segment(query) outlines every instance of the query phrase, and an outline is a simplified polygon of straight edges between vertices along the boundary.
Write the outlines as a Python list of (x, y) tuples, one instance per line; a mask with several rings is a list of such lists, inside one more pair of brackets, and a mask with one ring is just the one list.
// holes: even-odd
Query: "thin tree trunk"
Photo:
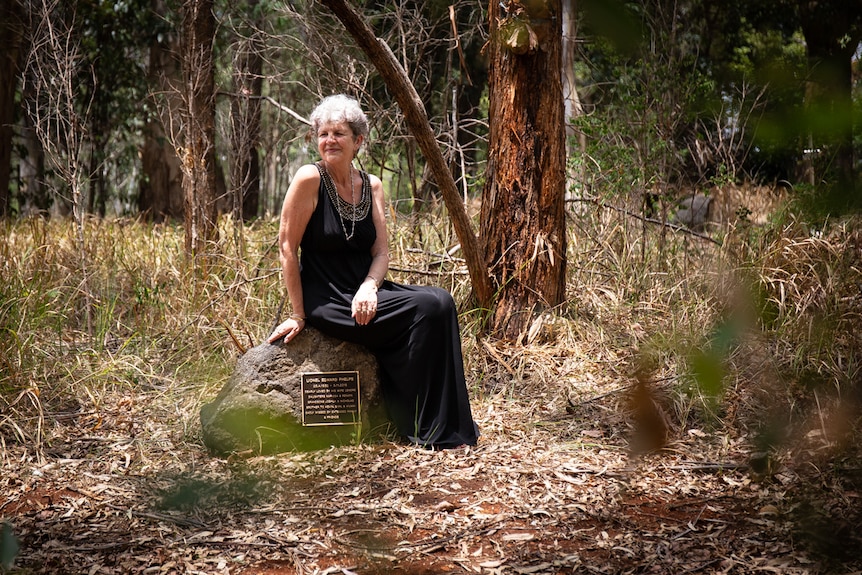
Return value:
[(491, 306), (493, 296), (490, 280), (480, 251), (478, 242), (467, 215), (463, 202), (434, 135), (430, 128), (424, 106), (409, 79), (387, 45), (376, 38), (373, 32), (345, 0), (321, 0), (339, 19), (374, 65), (402, 110), (411, 133), (419, 145), (441, 191), (463, 251), (476, 298), (481, 307)]
[(213, 55), (212, 51), (215, 31), (215, 21), (213, 13), (213, 0), (185, 0), (183, 6), (183, 96), (185, 107), (183, 132), (184, 147), (180, 158), (183, 172), (185, 243), (186, 253), (196, 259), (206, 256), (209, 251), (209, 244), (217, 239), (217, 217), (215, 197), (216, 175), (215, 150), (215, 101)]
[[(566, 136), (577, 141), (569, 149), (570, 153), (582, 155), (586, 154), (586, 136), (583, 130), (576, 130), (573, 121), (583, 115), (582, 105), (577, 90), (575, 68), (575, 62), (577, 39), (576, 0), (571, 0), (563, 4), (564, 16), (562, 22), (562, 64), (563, 92), (565, 111)], [(584, 189), (586, 176), (584, 162), (579, 162), (577, 170), (572, 176), (580, 189)], [(569, 190), (567, 190), (567, 199), (569, 199)]]
[(490, 40), (488, 49), (490, 65), (489, 116), (490, 130), (488, 176), (483, 195), (481, 218), (482, 240), (490, 269), (498, 290), (497, 304), (493, 312), (491, 331), (500, 338), (517, 339), (529, 330), (534, 313), (561, 304), (565, 295), (566, 245), (564, 210), (565, 175), (565, 130), (561, 78), (561, 0), (546, 0), (531, 3), (529, 10), (514, 2), (489, 2)]
[[(180, 117), (181, 101), (177, 93), (182, 76), (177, 56), (181, 50), (176, 36), (168, 35), (160, 41), (156, 39), (150, 47), (148, 76), (156, 107), (161, 113), (162, 118), (149, 118), (144, 130), (144, 143), (141, 152), (141, 165), (144, 176), (141, 180), (138, 202), (138, 210), (154, 221), (183, 218), (183, 194), (180, 161), (172, 142), (166, 133), (165, 126), (171, 126), (174, 118)], [(165, 14), (166, 9), (162, 0), (152, 0), (152, 10), (157, 14)]]
[(0, 38), (3, 38), (3, 45), (0, 49), (0, 216), (8, 216), (10, 209), (10, 177), (14, 120), (16, 107), (15, 94), (21, 69), (24, 27), (23, 18), (23, 7), (19, 0), (6, 0), (0, 4)]
[[(231, 166), (231, 185), (234, 202), (234, 213), (237, 220), (248, 221), (258, 216), (260, 192), (260, 166), (258, 146), (260, 140), (262, 77), (262, 44), (256, 30), (247, 30), (251, 37), (239, 39), (235, 58), (234, 93), (231, 104), (233, 162)], [(256, 12), (259, 0), (248, 0), (248, 11), (252, 14)]]

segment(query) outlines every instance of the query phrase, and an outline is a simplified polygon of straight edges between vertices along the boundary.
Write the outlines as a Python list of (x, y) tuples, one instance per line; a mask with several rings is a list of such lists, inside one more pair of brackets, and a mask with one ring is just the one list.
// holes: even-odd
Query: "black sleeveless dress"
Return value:
[[(358, 325), (351, 315), (351, 303), (356, 291), (368, 273), (372, 258), (370, 250), (377, 236), (371, 210), (354, 224), (349, 218), (341, 218), (327, 191), (321, 174), (318, 202), (301, 241), (300, 263), (305, 311), (308, 323), (325, 334), (365, 346), (378, 358), (383, 396), (390, 417), (402, 437), (424, 447), (438, 449), (477, 444), (478, 430), (472, 417), (465, 379), (456, 306), (448, 291), (438, 287), (401, 285), (386, 280), (378, 289), (378, 313), (368, 325)], [(362, 173), (362, 194), (372, 194), (367, 175)]]

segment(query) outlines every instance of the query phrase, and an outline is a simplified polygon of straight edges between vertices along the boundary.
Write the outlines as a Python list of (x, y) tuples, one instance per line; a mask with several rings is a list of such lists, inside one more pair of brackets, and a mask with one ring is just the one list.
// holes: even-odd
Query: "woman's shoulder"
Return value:
[(368, 180), (368, 182), (373, 189), (382, 189), (382, 183), (380, 179), (375, 175), (369, 172), (362, 171), (363, 173)]
[(316, 190), (319, 185), (321, 176), (316, 164), (305, 164), (298, 169), (294, 174), (291, 184), (294, 187), (301, 187), (310, 190)]
[(315, 198), (320, 185), (320, 175), (315, 164), (307, 164), (300, 167), (294, 174), (289, 186), (287, 194), (287, 198)]
[(319, 180), (320, 176), (320, 171), (317, 163), (310, 163), (302, 165), (295, 173), (293, 177), (305, 180)]

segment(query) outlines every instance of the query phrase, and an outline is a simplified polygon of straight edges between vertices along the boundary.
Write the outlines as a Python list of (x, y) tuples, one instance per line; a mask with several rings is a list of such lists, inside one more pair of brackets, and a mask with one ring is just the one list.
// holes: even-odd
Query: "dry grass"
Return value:
[[(527, 346), (512, 346), (479, 337), (480, 313), (469, 308), (470, 283), (451, 227), (432, 214), (410, 215), (392, 213), (393, 280), (446, 286), (463, 305), (464, 346), (469, 378), (477, 395), (531, 398), (530, 408), (559, 413), (568, 405), (631, 383), (637, 373), (668, 389), (675, 420), (683, 427), (723, 414), (705, 395), (737, 390), (757, 370), (761, 387), (768, 378), (816, 377), (847, 394), (859, 378), (859, 270), (860, 234), (848, 223), (816, 237), (794, 222), (779, 228), (726, 227), (724, 247), (637, 221), (612, 210), (595, 208), (570, 215), (568, 302), (536, 319)], [(88, 277), (82, 277), (71, 226), (67, 222), (33, 219), (6, 224), (2, 249), (2, 378), (0, 384), (4, 405), (0, 427), (5, 438), (41, 446), (50, 435), (51, 419), (74, 413), (98, 413), (102, 397), (147, 389), (172, 402), (180, 396), (188, 402), (187, 422), (193, 421), (197, 401), (215, 392), (242, 350), (261, 341), (274, 321), (282, 296), (274, 242), (276, 223), (269, 220), (241, 230), (225, 220), (218, 253), (205, 270), (193, 269), (183, 256), (180, 228), (130, 221), (87, 222)], [(693, 355), (710, 348), (717, 333), (732, 323), (740, 329), (719, 352), (722, 388), (701, 390), (690, 366)], [(770, 358), (771, 369), (752, 365), (753, 345)]]
[[(795, 221), (758, 228), (741, 223), (719, 230), (723, 246), (643, 223), (612, 210), (595, 207), (570, 216), (568, 302), (536, 319), (525, 347), (484, 339), (476, 331), (481, 319), (469, 303), (469, 282), (453, 231), (435, 215), (392, 215), (393, 280), (446, 286), (460, 302), (465, 360), (477, 420), (484, 435), (478, 451), (461, 456), (424, 454), (401, 446), (356, 446), (319, 454), (265, 459), (251, 465), (329, 485), (341, 510), (372, 513), (351, 494), (358, 488), (379, 516), (381, 493), (350, 485), (369, 468), (405, 490), (393, 500), (393, 518), (426, 525), (403, 509), (415, 494), (403, 484), (452, 473), (441, 479), (483, 498), (478, 521), (488, 523), (492, 509), (524, 528), (527, 516), (553, 530), (577, 522), (585, 504), (573, 504), (565, 522), (550, 506), (582, 480), (595, 509), (593, 529), (608, 518), (596, 498), (638, 500), (638, 510), (656, 500), (651, 484), (675, 497), (693, 498), (691, 489), (720, 493), (722, 481), (684, 485), (677, 472), (691, 480), (691, 460), (746, 465), (747, 451), (764, 449), (777, 466), (858, 469), (853, 440), (859, 427), (862, 235), (851, 220), (816, 236)], [(197, 468), (236, 475), (235, 463), (205, 460), (199, 438), (198, 408), (222, 386), (242, 350), (264, 340), (282, 299), (274, 241), (277, 223), (271, 220), (240, 229), (225, 220), (218, 253), (205, 270), (193, 269), (182, 255), (182, 229), (130, 221), (87, 222), (88, 277), (81, 276), (71, 223), (36, 219), (5, 224), (0, 253), (0, 460), (11, 478), (29, 464), (47, 470), (52, 461), (99, 462), (98, 485), (108, 485), (133, 468), (137, 477), (166, 482), (165, 469), (179, 477)], [(630, 391), (637, 380), (647, 385), (668, 426), (666, 457), (648, 461), (620, 495), (619, 474), (631, 472), (627, 449), (634, 432)], [(334, 508), (295, 520), (314, 533)], [(439, 519), (439, 505), (460, 506), (451, 500), (429, 502), (425, 517)], [(457, 529), (478, 540), (494, 530), (473, 533), (469, 522), (436, 529)], [(830, 475), (837, 498), (849, 487), (844, 476)], [(154, 513), (137, 501), (138, 523)], [(787, 504), (789, 514), (813, 499), (801, 498)], [(533, 490), (554, 485), (543, 499)], [(824, 474), (804, 485), (825, 485)], [(521, 479), (531, 465), (529, 490)], [(518, 545), (516, 530), (505, 542)]]

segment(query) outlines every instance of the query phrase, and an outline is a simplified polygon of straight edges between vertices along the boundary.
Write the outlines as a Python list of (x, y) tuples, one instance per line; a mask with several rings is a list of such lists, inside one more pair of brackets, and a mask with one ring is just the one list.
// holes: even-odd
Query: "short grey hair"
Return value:
[(310, 120), (315, 137), (320, 127), (327, 123), (346, 122), (351, 129), (355, 137), (361, 136), (367, 137), (369, 131), (368, 120), (357, 100), (343, 94), (327, 96), (320, 102), (310, 115)]

